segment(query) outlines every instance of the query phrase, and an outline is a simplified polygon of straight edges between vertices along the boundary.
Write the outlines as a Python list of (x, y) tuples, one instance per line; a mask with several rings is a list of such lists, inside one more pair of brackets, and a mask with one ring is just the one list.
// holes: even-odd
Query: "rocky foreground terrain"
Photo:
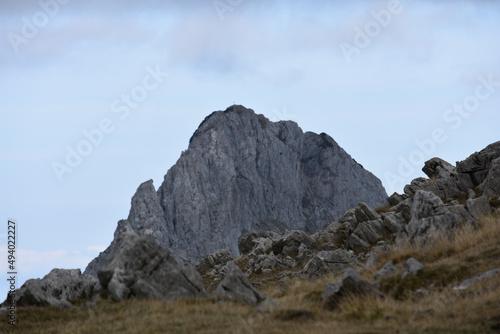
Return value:
[[(215, 113), (207, 118), (193, 136), (190, 147), (165, 177), (165, 182), (156, 193), (150, 181), (141, 185), (133, 199), (129, 219), (120, 223), (111, 246), (82, 273), (78, 270), (55, 269), (42, 279), (28, 280), (15, 294), (17, 307), (48, 306), (72, 310), (101, 310), (115, 314), (117, 306), (146, 313), (140, 300), (147, 300), (151, 314), (171, 319), (157, 329), (186, 332), (285, 332), (287, 321), (300, 321), (292, 326), (298, 332), (327, 331), (333, 328), (347, 332), (360, 332), (414, 325), (416, 331), (435, 328), (446, 329), (448, 321), (456, 325), (454, 332), (500, 331), (499, 275), (500, 271), (500, 142), (494, 143), (454, 165), (436, 157), (426, 162), (423, 171), (429, 177), (414, 179), (401, 194), (395, 193), (381, 202), (379, 183), (358, 165), (326, 135), (304, 134), (292, 122), (271, 123), (248, 110), (238, 109)], [(206, 239), (189, 237), (176, 240), (166, 232), (185, 231), (178, 224), (200, 211), (217, 218), (225, 211), (220, 227), (211, 230), (200, 221), (193, 229), (202, 228), (195, 233), (206, 233)], [(365, 179), (348, 192), (363, 187), (360, 196), (366, 199), (346, 209), (347, 201), (325, 204), (326, 199), (343, 195), (342, 191), (333, 195), (327, 188), (335, 184), (338, 171), (346, 177), (346, 184), (363, 174)], [(251, 136), (266, 129), (253, 142), (243, 140), (231, 141), (225, 130), (216, 130), (225, 126), (251, 131)], [(182, 249), (192, 260), (215, 245), (225, 245), (192, 264), (188, 261), (179, 262), (172, 249)], [(197, 174), (211, 186), (226, 189), (226, 199), (212, 198), (209, 191), (192, 179)], [(258, 149), (259, 141), (269, 142), (280, 162), (261, 156), (255, 166), (256, 154), (272, 154)], [(237, 151), (230, 160), (219, 158), (219, 144)], [(192, 194), (200, 196), (177, 199), (171, 197), (185, 187), (193, 187)], [(186, 210), (175, 224), (168, 213), (178, 210), (172, 202)], [(275, 217), (280, 228), (262, 229), (272, 224), (268, 214), (274, 210), (281, 213)], [(461, 321), (459, 314), (473, 313), (482, 304), (479, 319), (464, 317)], [(250, 214), (234, 227), (229, 216)], [(254, 181), (262, 187), (253, 191), (245, 190), (245, 184)], [(249, 178), (239, 178), (233, 173), (239, 168), (250, 168), (243, 173)], [(320, 180), (320, 173), (326, 182), (314, 191), (311, 184)], [(212, 165), (222, 172), (213, 178), (208, 171)], [(446, 315), (438, 323), (430, 320), (441, 312)], [(471, 311), (456, 310), (459, 305), (471, 306)], [(354, 324), (356, 329), (342, 327), (343, 322)], [(230, 241), (238, 234), (236, 251)], [(229, 118), (228, 125), (222, 125), (218, 118)], [(180, 314), (178, 308), (188, 310), (194, 314)], [(342, 156), (342, 162), (334, 163), (334, 156)], [(220, 318), (221, 314), (230, 314), (230, 320)], [(252, 163), (251, 167), (244, 167), (248, 158)], [(315, 165), (308, 165), (309, 159), (316, 160)], [(233, 160), (240, 153), (242, 161)], [(370, 201), (370, 191), (377, 195)], [(345, 210), (337, 216), (339, 206)], [(190, 211), (184, 206), (193, 203)], [(238, 122), (248, 122), (241, 128)]]

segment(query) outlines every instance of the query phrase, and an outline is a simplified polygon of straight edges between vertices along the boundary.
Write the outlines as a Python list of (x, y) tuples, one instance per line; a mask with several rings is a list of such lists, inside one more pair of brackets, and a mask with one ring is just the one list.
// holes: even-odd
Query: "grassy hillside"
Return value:
[(8, 326), (5, 315), (1, 316), (0, 329), (1, 333), (177, 333), (394, 333), (484, 333), (500, 331), (500, 274), (479, 282), (462, 291), (452, 289), (463, 280), (500, 266), (500, 215), (484, 217), (480, 223), (481, 227), (475, 230), (464, 228), (457, 230), (453, 241), (434, 239), (432, 248), (424, 249), (413, 247), (394, 248), (390, 252), (380, 255), (380, 265), (376, 268), (359, 272), (368, 282), (387, 260), (391, 259), (400, 270), (407, 258), (414, 257), (425, 265), (425, 269), (415, 277), (400, 278), (400, 274), (387, 277), (381, 281), (381, 289), (388, 296), (384, 299), (365, 298), (349, 300), (343, 303), (340, 310), (333, 312), (322, 310), (320, 297), (325, 283), (340, 279), (337, 277), (327, 277), (322, 280), (310, 282), (296, 277), (285, 284), (273, 281), (258, 287), (262, 292), (282, 303), (283, 309), (273, 312), (261, 313), (252, 307), (238, 303), (209, 300), (181, 300), (169, 303), (146, 300), (117, 303), (105, 300), (98, 303), (92, 308), (76, 307), (66, 310), (54, 308), (18, 308), (18, 326)]

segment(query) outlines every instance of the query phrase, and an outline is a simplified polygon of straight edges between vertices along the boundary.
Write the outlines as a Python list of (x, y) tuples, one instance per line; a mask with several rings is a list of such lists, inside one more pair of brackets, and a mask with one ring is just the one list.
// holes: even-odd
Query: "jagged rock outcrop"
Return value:
[(112, 299), (117, 301), (134, 298), (153, 298), (166, 301), (182, 298), (206, 297), (200, 273), (190, 264), (180, 265), (169, 252), (157, 244), (150, 235), (141, 235), (128, 228), (118, 236), (114, 248), (99, 271), (98, 276), (100, 283), (104, 290)]
[(430, 192), (419, 190), (413, 198), (411, 213), (411, 219), (408, 225), (401, 225), (397, 237), (397, 242), (401, 243), (407, 241), (418, 243), (425, 243), (430, 235), (437, 234), (450, 236), (452, 230), (458, 226), (459, 219), (456, 215), (449, 211), (440, 198)]
[[(172, 251), (178, 259), (195, 262), (208, 254), (224, 248), (234, 255), (239, 255), (238, 241), (243, 233), (265, 230), (279, 232), (290, 230), (316, 231), (327, 226), (347, 210), (362, 201), (373, 207), (385, 204), (387, 196), (380, 180), (357, 163), (328, 135), (302, 131), (296, 123), (289, 121), (271, 122), (263, 116), (255, 114), (251, 109), (235, 105), (224, 111), (215, 112), (205, 118), (191, 138), (189, 147), (165, 176), (164, 181), (156, 192), (150, 180), (142, 184), (132, 199), (132, 205), (127, 222), (135, 230), (150, 233), (161, 246)], [(111, 250), (106, 250), (87, 268), (86, 273), (95, 274)]]
[(233, 260), (233, 256), (226, 250), (222, 249), (214, 253), (209, 254), (204, 257), (196, 266), (196, 268), (201, 275), (203, 275), (209, 271), (215, 269), (219, 269), (223, 267), (228, 262)]
[(428, 175), (430, 179), (418, 178), (405, 187), (404, 191), (407, 196), (412, 196), (419, 190), (424, 190), (432, 192), (441, 198), (451, 198), (462, 194), (476, 188), (481, 189), (488, 196), (498, 195), (500, 191), (500, 141), (488, 145), (488, 146), (482, 150), (473, 154), (463, 161), (457, 162), (456, 167), (439, 158), (433, 158), (426, 162), (423, 171)]
[[(54, 306), (64, 308), (72, 307), (72, 302), (78, 302), (90, 300), (97, 294), (100, 289), (100, 285), (96, 278), (90, 275), (82, 275), (80, 269), (54, 269), (41, 279), (31, 279), (25, 282), (22, 287), (15, 291), (15, 303), (17, 307), (24, 306)], [(7, 306), (9, 298), (2, 304), (2, 308)]]
[(252, 305), (254, 305), (262, 309), (267, 309), (275, 307), (280, 307), (279, 303), (269, 298), (259, 291), (251, 284), (243, 273), (234, 262), (228, 262), (225, 269), (225, 275), (215, 292), (215, 296), (218, 298), (236, 300)]
[(274, 241), (280, 237), (278, 233), (267, 231), (261, 231), (259, 232), (252, 232), (242, 235), (239, 241), (238, 246), (241, 254), (245, 254), (252, 253), (257, 255), (266, 253), (272, 246)]
[(341, 249), (339, 249), (332, 251), (321, 251), (311, 258), (304, 268), (302, 272), (310, 278), (308, 279), (319, 278), (324, 275), (329, 274), (335, 275), (344, 272), (348, 267), (359, 266), (360, 264), (357, 260), (353, 252)]
[(335, 310), (344, 299), (350, 297), (363, 297), (370, 296), (383, 298), (383, 294), (378, 289), (361, 278), (357, 272), (353, 268), (348, 268), (344, 273), (342, 278), (340, 281), (326, 284), (322, 296), (324, 309)]

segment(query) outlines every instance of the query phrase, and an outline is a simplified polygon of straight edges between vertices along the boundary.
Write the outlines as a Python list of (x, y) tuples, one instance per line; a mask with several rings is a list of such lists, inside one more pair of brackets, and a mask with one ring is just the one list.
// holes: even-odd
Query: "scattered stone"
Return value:
[(392, 260), (388, 260), (384, 265), (379, 271), (373, 278), (373, 281), (375, 281), (383, 277), (397, 273), (398, 271), (394, 264)]
[(267, 297), (252, 285), (237, 265), (233, 262), (228, 262), (226, 266), (225, 274), (224, 278), (215, 291), (215, 296), (218, 298), (236, 300), (265, 309), (279, 307), (279, 303)]
[(412, 257), (407, 260), (404, 265), (404, 271), (401, 278), (405, 278), (407, 276), (412, 275), (416, 276), (420, 271), (424, 269), (424, 266), (419, 261)]
[(383, 298), (383, 294), (379, 290), (362, 279), (354, 269), (350, 268), (344, 272), (344, 275), (340, 281), (326, 284), (322, 296), (324, 309), (335, 310), (344, 299), (349, 296), (362, 297), (370, 295), (377, 297)]
[(492, 277), (497, 274), (500, 273), (500, 268), (496, 268), (491, 270), (474, 277), (463, 281), (457, 286), (456, 286), (452, 289), (459, 290), (464, 290), (466, 289), (473, 284), (481, 280)]
[(345, 271), (349, 267), (360, 265), (352, 251), (347, 251), (342, 249), (338, 249), (333, 251), (320, 251), (307, 263), (301, 272), (308, 275), (309, 279), (318, 278), (324, 275), (329, 274), (337, 275)]
[(196, 266), (196, 268), (201, 275), (205, 274), (216, 266), (220, 266), (221, 267), (225, 265), (229, 261), (233, 260), (233, 256), (225, 249), (221, 249), (214, 253), (209, 254), (202, 259)]
[(118, 237), (116, 246), (98, 273), (98, 277), (102, 286), (112, 299), (118, 301), (133, 298), (151, 298), (168, 301), (183, 298), (206, 297), (200, 273), (191, 265), (187, 264), (180, 266), (170, 252), (160, 246), (149, 235), (140, 235), (129, 228)]

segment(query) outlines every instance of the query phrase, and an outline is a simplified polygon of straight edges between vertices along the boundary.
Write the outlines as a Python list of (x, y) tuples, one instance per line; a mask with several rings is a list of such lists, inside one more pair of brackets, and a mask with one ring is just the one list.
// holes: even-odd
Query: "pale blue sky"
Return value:
[[(273, 120), (292, 119), (305, 131), (327, 132), (356, 160), (381, 179), (389, 194), (401, 190), (414, 177), (423, 176), (421, 162), (437, 155), (453, 163), (499, 139), (500, 107), (500, 3), (496, 1), (377, 1), (269, 1), (251, 0), (233, 1), (105, 1), (48, 0), (36, 1), (0, 0), (0, 90), (2, 94), (0, 126), (0, 259), (5, 258), (7, 218), (15, 218), (19, 226), (18, 262), (19, 286), (28, 278), (41, 277), (54, 268), (82, 268), (111, 242), (117, 221), (127, 217), (131, 198), (140, 183), (152, 178), (158, 188), (165, 174), (187, 147), (189, 138), (206, 115), (235, 103), (251, 108)], [(69, 173), (63, 173), (61, 182), (53, 169), (54, 163), (66, 164), (67, 148), (91, 152)], [(98, 128), (101, 122), (111, 122), (102, 138), (95, 137), (97, 145), (86, 148), (84, 132)], [(126, 102), (121, 102), (123, 94), (133, 96), (127, 117), (122, 118)], [(2, 278), (0, 285), (0, 300), (4, 298), (7, 288)], [(6, 275), (6, 260), (0, 260), (0, 275)], [(154, 80), (150, 71), (169, 73)], [(349, 60), (344, 54), (346, 44), (350, 47)], [(464, 105), (462, 115), (452, 109)], [(371, 36), (358, 37), (360, 29)], [(416, 140), (426, 144), (420, 149)], [(485, 86), (481, 80), (494, 82)]]

